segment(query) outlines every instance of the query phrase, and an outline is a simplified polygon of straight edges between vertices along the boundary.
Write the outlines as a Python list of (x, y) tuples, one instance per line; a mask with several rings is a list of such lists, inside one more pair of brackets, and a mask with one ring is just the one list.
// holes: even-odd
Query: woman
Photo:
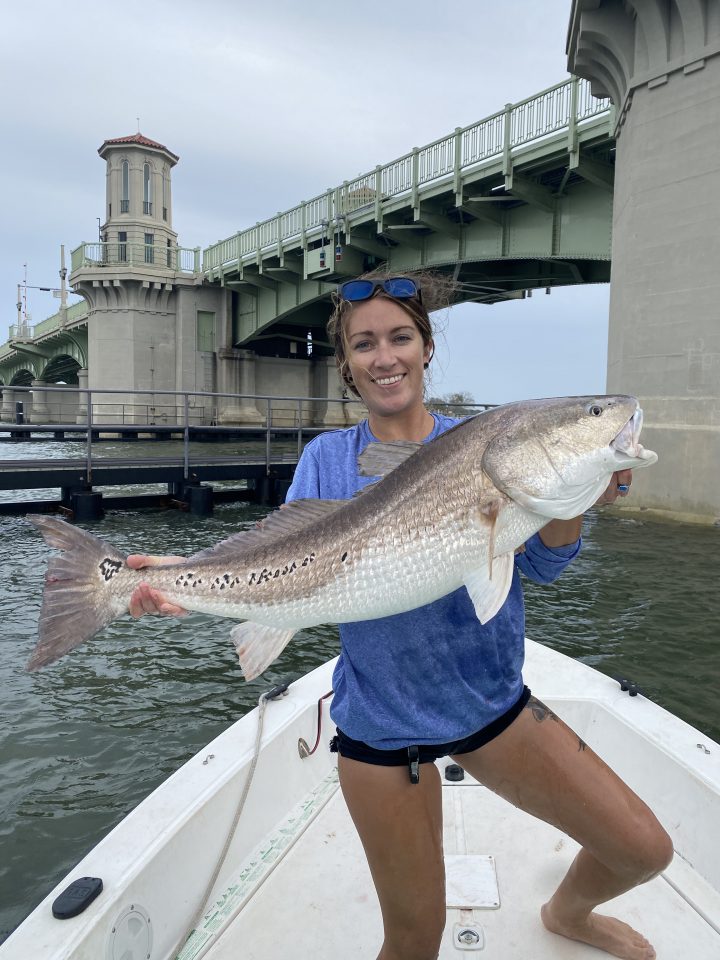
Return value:
[[(528, 812), (564, 830), (583, 846), (554, 896), (542, 907), (542, 920), (550, 931), (591, 944), (626, 960), (652, 960), (656, 953), (644, 937), (619, 920), (596, 914), (593, 908), (659, 873), (673, 856), (670, 839), (645, 804), (563, 723), (525, 689), (522, 680), (524, 613), (518, 570), (541, 583), (554, 580), (579, 550), (581, 519), (549, 522), (518, 554), (511, 592), (501, 611), (484, 626), (479, 623), (465, 588), (419, 610), (375, 621), (340, 625), (342, 650), (333, 681), (335, 694), (331, 714), (339, 730), (334, 742), (344, 797), (365, 849), (382, 910), (385, 939), (377, 960), (428, 960), (437, 956), (446, 916), (442, 840), (441, 783), (434, 759), (447, 754), (480, 782)], [(369, 418), (354, 428), (322, 434), (306, 446), (287, 497), (348, 498), (369, 480), (357, 476), (356, 457), (370, 441), (431, 440), (457, 421), (429, 413), (423, 402), (424, 375), (433, 355), (433, 336), (427, 308), (429, 292), (410, 277), (370, 276), (341, 285), (329, 326), (340, 374), (347, 387), (365, 402)], [(132, 598), (130, 613), (183, 613), (144, 584)], [(627, 492), (631, 475), (626, 471), (615, 475), (601, 502), (610, 502)], [(130, 564), (138, 568), (157, 559), (135, 556)]]

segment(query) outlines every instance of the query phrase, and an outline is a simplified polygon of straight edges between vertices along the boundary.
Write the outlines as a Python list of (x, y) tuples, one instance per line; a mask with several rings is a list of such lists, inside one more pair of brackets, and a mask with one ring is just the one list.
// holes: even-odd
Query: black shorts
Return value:
[(431, 763), (444, 756), (469, 753), (490, 742), (506, 729), (517, 717), (526, 705), (531, 695), (529, 688), (525, 686), (518, 700), (503, 714), (485, 727), (465, 738), (452, 742), (433, 744), (422, 744), (412, 747), (384, 750), (374, 748), (361, 741), (352, 740), (338, 728), (336, 737), (331, 741), (331, 750), (347, 758), (374, 765), (389, 766), (408, 766), (410, 751), (418, 763)]

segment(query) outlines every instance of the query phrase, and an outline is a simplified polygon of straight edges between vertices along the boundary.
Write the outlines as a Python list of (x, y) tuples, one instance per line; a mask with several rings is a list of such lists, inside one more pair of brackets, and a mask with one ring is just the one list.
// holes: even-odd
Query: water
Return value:
[[(22, 668), (34, 643), (47, 550), (35, 531), (21, 518), (0, 518), (2, 558), (0, 585), (0, 941), (101, 837), (170, 773), (254, 704), (262, 690), (308, 671), (337, 652), (335, 628), (321, 627), (299, 634), (277, 663), (251, 685), (242, 680), (228, 636), (229, 622), (197, 615), (181, 620), (120, 621), (56, 666), (29, 676)], [(586, 519), (584, 552), (554, 586), (527, 585), (528, 634), (611, 675), (631, 677), (653, 699), (720, 741), (720, 717), (716, 697), (720, 668), (715, 647), (719, 621), (720, 529), (640, 521), (597, 514)], [(209, 519), (161, 511), (116, 512), (90, 526), (121, 549), (187, 554), (257, 521), (264, 511), (249, 504), (220, 506)]]

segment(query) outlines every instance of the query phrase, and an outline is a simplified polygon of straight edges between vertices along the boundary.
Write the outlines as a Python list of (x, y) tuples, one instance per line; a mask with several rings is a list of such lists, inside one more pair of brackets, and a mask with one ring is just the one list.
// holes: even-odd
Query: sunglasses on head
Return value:
[(377, 289), (381, 289), (387, 294), (395, 299), (402, 300), (416, 298), (422, 303), (421, 291), (414, 280), (406, 277), (396, 277), (384, 280), (363, 279), (346, 281), (338, 286), (337, 293), (340, 299), (350, 302), (356, 302), (370, 299)]

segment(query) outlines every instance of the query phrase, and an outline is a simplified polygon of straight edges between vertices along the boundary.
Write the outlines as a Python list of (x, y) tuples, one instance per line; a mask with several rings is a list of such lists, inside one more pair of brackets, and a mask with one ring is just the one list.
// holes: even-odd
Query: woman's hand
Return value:
[[(184, 608), (171, 603), (161, 591), (152, 588), (146, 583), (141, 583), (132, 594), (129, 603), (129, 611), (132, 617), (138, 618), (146, 614), (181, 617), (187, 615), (188, 611)], [(127, 557), (127, 565), (132, 569), (136, 570), (154, 566), (160, 566), (184, 562), (185, 557), (171, 556), (166, 557), (134, 554)]]
[(628, 495), (630, 486), (632, 482), (632, 471), (629, 469), (617, 471), (613, 474), (607, 489), (596, 502), (595, 506), (605, 505), (614, 503), (620, 497), (625, 497)]

